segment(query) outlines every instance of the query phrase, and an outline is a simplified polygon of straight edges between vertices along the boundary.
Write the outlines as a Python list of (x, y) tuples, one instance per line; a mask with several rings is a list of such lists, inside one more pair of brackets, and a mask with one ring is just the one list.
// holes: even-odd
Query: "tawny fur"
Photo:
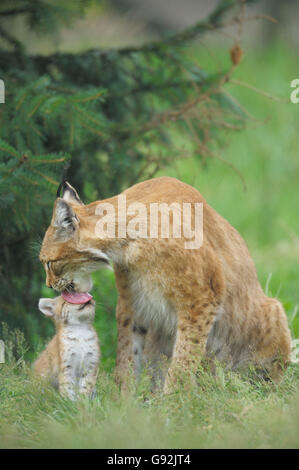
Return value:
[[(53, 386), (58, 388), (61, 394), (73, 400), (79, 393), (90, 397), (94, 395), (100, 357), (100, 349), (97, 334), (92, 324), (95, 312), (95, 305), (93, 300), (88, 304), (80, 305), (68, 304), (61, 296), (55, 299), (40, 299), (40, 306), (41, 311), (52, 318), (56, 327), (56, 334), (34, 363), (34, 371), (36, 375), (45, 378), (49, 380)], [(43, 300), (46, 305), (46, 310), (41, 304)]]
[(210, 206), (196, 189), (173, 178), (163, 177), (143, 182), (126, 190), (127, 206), (133, 202), (143, 202), (148, 210), (151, 203), (203, 203), (203, 245), (198, 249), (184, 249), (185, 238), (118, 238), (98, 237), (94, 231), (99, 217), (94, 213), (99, 202), (110, 202), (117, 209), (118, 201), (116, 197), (86, 205), (82, 204), (72, 193), (71, 185), (66, 190), (63, 197), (69, 208), (71, 224), (65, 232), (59, 225), (62, 199), (56, 199), (52, 221), (44, 237), (40, 257), (47, 273), (47, 285), (62, 290), (72, 283), (75, 290), (82, 291), (91, 288), (88, 273), (104, 264), (107, 257), (113, 262), (118, 293), (118, 302), (116, 314), (118, 327), (117, 376), (123, 379), (130, 364), (134, 364), (137, 374), (146, 363), (153, 369), (153, 376), (164, 380), (164, 374), (157, 371), (157, 364), (163, 356), (170, 364), (163, 389), (168, 390), (173, 380), (176, 367), (182, 365), (185, 370), (203, 354), (218, 359), (234, 369), (252, 363), (262, 368), (274, 379), (279, 378), (290, 357), (291, 338), (285, 313), (279, 301), (265, 295), (258, 281), (255, 266), (244, 241), (237, 231)]

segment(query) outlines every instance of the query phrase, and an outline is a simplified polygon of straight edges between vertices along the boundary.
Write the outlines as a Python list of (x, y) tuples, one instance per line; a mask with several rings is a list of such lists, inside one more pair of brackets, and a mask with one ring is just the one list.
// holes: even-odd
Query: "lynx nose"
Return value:
[(46, 286), (49, 288), (53, 289), (53, 286), (50, 280), (47, 279), (46, 282)]

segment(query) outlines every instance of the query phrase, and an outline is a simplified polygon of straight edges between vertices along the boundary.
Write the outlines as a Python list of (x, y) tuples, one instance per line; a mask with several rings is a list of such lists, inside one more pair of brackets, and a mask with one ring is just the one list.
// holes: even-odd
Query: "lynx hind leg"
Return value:
[(256, 351), (253, 356), (254, 362), (256, 365), (264, 370), (264, 375), (275, 381), (280, 379), (284, 371), (291, 359), (291, 335), (288, 326), (286, 314), (280, 302), (276, 299), (266, 298), (261, 310), (261, 326), (258, 330), (259, 341), (257, 345)]
[(40, 354), (36, 360), (33, 365), (33, 370), (35, 375), (48, 380), (53, 387), (58, 390), (59, 384), (58, 380), (59, 372), (58, 350), (58, 346), (57, 335), (55, 335), (47, 346), (45, 350)]

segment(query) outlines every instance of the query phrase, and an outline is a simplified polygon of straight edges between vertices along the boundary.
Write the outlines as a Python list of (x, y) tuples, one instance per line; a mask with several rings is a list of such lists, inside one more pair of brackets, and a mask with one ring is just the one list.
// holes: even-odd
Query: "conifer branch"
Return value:
[(12, 16), (21, 14), (32, 13), (34, 9), (26, 7), (28, 8), (13, 9), (5, 10), (0, 11), (0, 16)]

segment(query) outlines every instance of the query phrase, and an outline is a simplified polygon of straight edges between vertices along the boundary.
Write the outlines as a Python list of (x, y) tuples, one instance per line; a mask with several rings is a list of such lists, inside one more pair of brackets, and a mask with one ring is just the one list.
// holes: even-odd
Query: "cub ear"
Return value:
[(49, 316), (54, 316), (54, 299), (48, 298), (41, 298), (38, 305), (39, 309), (44, 315)]
[(60, 198), (58, 198), (55, 203), (52, 221), (52, 225), (59, 230), (59, 234), (64, 235), (70, 236), (75, 230), (78, 225), (79, 221), (74, 211), (70, 205), (64, 200)]
[(84, 205), (80, 198), (76, 190), (66, 181), (63, 186), (63, 188), (62, 199), (69, 203)]

